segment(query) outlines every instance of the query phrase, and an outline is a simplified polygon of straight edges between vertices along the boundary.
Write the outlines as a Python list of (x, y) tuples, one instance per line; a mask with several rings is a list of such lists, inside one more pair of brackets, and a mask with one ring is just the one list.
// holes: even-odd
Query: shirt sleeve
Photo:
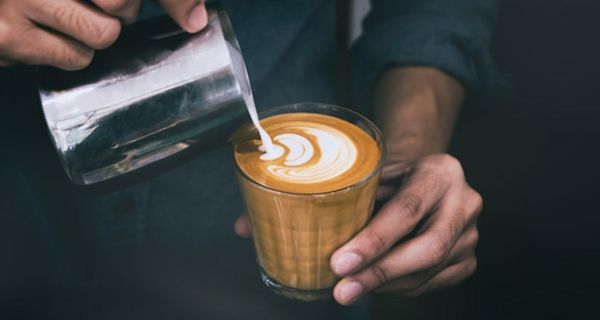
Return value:
[(370, 105), (374, 83), (389, 68), (403, 66), (429, 66), (437, 68), (456, 78), (466, 89), (468, 102), (483, 102), (505, 92), (508, 84), (501, 75), (491, 56), (489, 49), (496, 21), (498, 6), (497, 0), (371, 0), (371, 11), (363, 23), (364, 31), (350, 51), (352, 83), (352, 90), (355, 100), (359, 107), (366, 107)]

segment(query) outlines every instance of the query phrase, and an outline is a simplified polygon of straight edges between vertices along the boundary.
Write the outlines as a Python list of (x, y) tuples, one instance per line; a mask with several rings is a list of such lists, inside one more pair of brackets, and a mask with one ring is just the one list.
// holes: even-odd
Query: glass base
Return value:
[(321, 300), (330, 298), (332, 295), (333, 288), (318, 289), (312, 290), (299, 289), (287, 287), (281, 284), (275, 280), (269, 277), (261, 267), (260, 269), (261, 279), (265, 285), (278, 295), (288, 298), (306, 301)]

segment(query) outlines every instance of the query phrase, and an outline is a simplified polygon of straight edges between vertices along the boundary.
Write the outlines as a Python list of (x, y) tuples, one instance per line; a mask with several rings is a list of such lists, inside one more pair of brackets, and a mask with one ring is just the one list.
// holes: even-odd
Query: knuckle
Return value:
[(9, 48), (13, 40), (13, 31), (12, 33), (9, 26), (5, 24), (0, 22), (0, 49), (4, 49)]
[(471, 247), (475, 247), (479, 241), (479, 231), (476, 229), (478, 228), (473, 228), (473, 231), (471, 231), (468, 241), (469, 246)]
[[(73, 13), (74, 12), (67, 7), (63, 6), (56, 6), (52, 12), (52, 18), (56, 21), (61, 21), (67, 19), (71, 19), (71, 17)], [(47, 2), (44, 2), (44, 7), (48, 7)]]
[(388, 244), (384, 237), (379, 234), (378, 232), (374, 231), (366, 231), (365, 238), (365, 239), (367, 243), (367, 252), (370, 254), (374, 254), (382, 252), (386, 250), (388, 246)]
[(433, 266), (442, 264), (446, 259), (448, 255), (449, 251), (449, 246), (446, 240), (438, 234), (434, 234), (431, 238), (427, 252), (428, 258), (430, 262)]
[(439, 169), (443, 170), (444, 174), (463, 174), (463, 169), (461, 164), (459, 160), (451, 155), (446, 153), (447, 154), (440, 154), (432, 156), (432, 164)]
[(459, 160), (453, 156), (447, 153), (445, 154), (440, 155), (440, 161), (446, 165), (446, 166), (454, 168), (462, 168), (462, 167)]
[(86, 34), (85, 38), (88, 39), (89, 45), (97, 49), (103, 49), (111, 45), (117, 38), (120, 32), (121, 28), (120, 22), (117, 19), (109, 18), (102, 19), (105, 21), (100, 22), (96, 19), (91, 19), (87, 16), (79, 13), (75, 7), (69, 6), (57, 6), (52, 13), (52, 16), (55, 21), (63, 21)]
[(444, 160), (444, 164), (446, 169), (449, 174), (458, 174), (462, 175), (464, 174), (462, 166), (459, 160), (456, 158), (450, 155), (447, 154), (443, 156)]
[(413, 193), (405, 193), (394, 202), (397, 210), (394, 210), (399, 213), (403, 213), (402, 217), (404, 218), (405, 214), (414, 219), (418, 218), (419, 214), (420, 214), (423, 203), (423, 199), (420, 195)]
[(94, 37), (93, 44), (95, 49), (104, 49), (108, 47), (114, 43), (117, 39), (121, 31), (121, 25), (119, 21), (115, 19), (110, 19), (105, 22), (101, 24), (95, 25), (90, 28), (94, 34), (93, 39)]
[(462, 222), (456, 221), (450, 221), (447, 226), (447, 238), (445, 237), (439, 236), (440, 240), (436, 240), (441, 243), (442, 243), (443, 248), (441, 249), (447, 248), (448, 252), (450, 249), (454, 244), (449, 243), (450, 239), (458, 239), (461, 234), (465, 231), (465, 227)]
[(380, 263), (374, 263), (371, 269), (376, 282), (376, 287), (382, 286), (384, 284), (390, 281), (390, 274), (388, 270)]
[(478, 262), (476, 258), (474, 256), (473, 258), (469, 260), (465, 267), (465, 273), (466, 277), (469, 277), (473, 275), (476, 271), (478, 266)]
[(480, 193), (474, 190), (472, 190), (471, 203), (472, 203), (471, 210), (474, 215), (477, 216), (480, 214), (483, 208), (483, 198)]
[(51, 14), (54, 21), (65, 21), (69, 23), (74, 23), (76, 20), (76, 16), (74, 11), (72, 7), (59, 5), (55, 7)]

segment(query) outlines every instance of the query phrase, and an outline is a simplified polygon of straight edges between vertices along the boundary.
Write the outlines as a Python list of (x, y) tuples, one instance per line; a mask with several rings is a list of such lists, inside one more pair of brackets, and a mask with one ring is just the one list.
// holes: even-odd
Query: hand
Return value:
[(52, 65), (67, 70), (74, 70), (83, 68), (91, 62), (94, 54), (94, 50), (103, 49), (111, 45), (118, 37), (121, 26), (119, 20), (112, 17), (79, 1), (69, 0), (0, 0), (0, 66), (4, 66), (19, 63), (42, 65)]
[[(350, 241), (333, 254), (330, 262), (333, 271), (343, 279), (339, 281), (334, 290), (334, 297), (341, 304), (350, 304), (373, 290), (398, 292), (411, 296), (418, 295), (431, 290), (457, 284), (471, 275), (476, 269), (475, 247), (478, 240), (476, 221), (482, 207), (481, 196), (467, 184), (460, 163), (452, 156), (440, 154), (424, 157), (403, 170), (397, 165), (384, 168), (378, 197), (391, 197), (363, 230)], [(395, 193), (391, 192), (400, 181), (403, 181)]]
[[(378, 193), (379, 200), (388, 200), (367, 226), (355, 237), (333, 254), (330, 262), (333, 271), (342, 278), (334, 289), (334, 297), (340, 304), (350, 304), (373, 290), (391, 291), (408, 295), (417, 295), (427, 291), (455, 284), (465, 279), (476, 270), (475, 246), (478, 240), (476, 221), (482, 206), (481, 196), (466, 183), (460, 162), (448, 155), (444, 154), (463, 101), (464, 90), (459, 82), (442, 71), (427, 67), (399, 67), (386, 72), (377, 83), (374, 95), (375, 99), (376, 115), (386, 138), (387, 156)], [(250, 236), (251, 228), (245, 215), (235, 222), (235, 231), (244, 238)]]
[[(121, 22), (126, 23), (134, 21), (141, 4), (141, 0), (92, 0), (97, 7), (90, 6), (80, 1), (72, 0), (0, 0), (0, 66), (6, 66), (18, 63), (55, 66), (65, 70), (78, 70), (86, 67), (91, 61), (95, 51), (109, 47), (119, 36), (121, 29)], [(198, 32), (208, 23), (204, 3), (193, 0), (160, 0), (163, 7), (183, 29), (189, 32)]]
[[(475, 247), (478, 241), (477, 219), (482, 207), (482, 197), (466, 183), (460, 163), (449, 155), (439, 154), (425, 157), (408, 166), (396, 163), (386, 165), (382, 174), (382, 182), (378, 191), (378, 199), (389, 199), (375, 217), (359, 234), (333, 254), (331, 260), (332, 270), (343, 279), (335, 286), (334, 297), (339, 303), (347, 305), (373, 290), (396, 292), (411, 296), (418, 295), (431, 290), (457, 284), (471, 275), (476, 269)], [(251, 230), (247, 215), (242, 215), (235, 223), (234, 227), (237, 234), (243, 237), (251, 237)]]

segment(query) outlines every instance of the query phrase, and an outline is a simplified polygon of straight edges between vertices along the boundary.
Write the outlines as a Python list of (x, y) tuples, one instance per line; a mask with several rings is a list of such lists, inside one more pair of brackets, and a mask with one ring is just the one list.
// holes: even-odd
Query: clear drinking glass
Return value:
[(262, 279), (265, 284), (275, 292), (286, 297), (304, 300), (322, 299), (331, 296), (333, 287), (337, 279), (330, 267), (329, 261), (333, 252), (349, 240), (365, 226), (371, 216), (385, 152), (381, 134), (373, 123), (356, 112), (337, 106), (315, 103), (300, 103), (271, 109), (261, 114), (260, 119), (275, 115), (300, 112), (305, 113), (317, 113), (337, 117), (358, 126), (374, 139), (378, 146), (380, 157), (377, 167), (369, 174), (356, 183), (331, 192), (308, 194), (284, 192), (260, 184), (245, 174), (236, 162), (238, 179), (252, 228), (253, 238)]

